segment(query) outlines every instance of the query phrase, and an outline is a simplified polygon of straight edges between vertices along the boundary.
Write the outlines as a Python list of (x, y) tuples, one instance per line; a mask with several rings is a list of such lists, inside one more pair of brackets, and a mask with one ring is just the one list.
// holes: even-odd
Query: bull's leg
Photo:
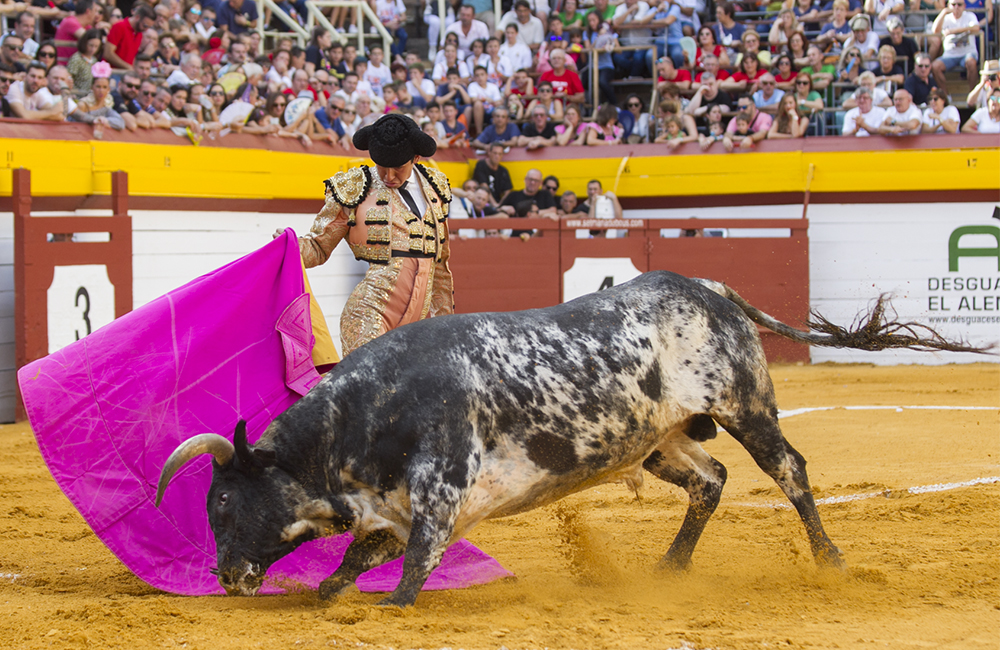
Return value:
[(375, 567), (398, 558), (403, 552), (404, 544), (398, 537), (388, 530), (375, 530), (361, 539), (355, 539), (346, 550), (341, 564), (335, 572), (319, 585), (319, 597), (324, 600), (335, 597), (353, 584), (361, 574)]
[(813, 555), (818, 564), (841, 568), (845, 565), (839, 551), (826, 534), (814, 501), (806, 471), (806, 461), (786, 440), (780, 430), (776, 413), (746, 412), (734, 423), (722, 423), (725, 429), (745, 447), (760, 468), (775, 481), (796, 509), (805, 527)]
[(709, 427), (714, 437), (715, 424), (707, 415), (698, 415), (669, 432), (663, 444), (643, 462), (644, 468), (659, 478), (683, 488), (689, 494), (689, 506), (683, 523), (668, 551), (658, 564), (661, 569), (682, 570), (689, 567), (693, 551), (709, 519), (718, 505), (727, 476), (726, 468), (706, 452), (697, 440), (704, 440), (703, 432)]
[[(454, 524), (465, 495), (465, 489), (449, 483), (444, 477), (445, 473), (436, 468), (423, 474), (426, 478), (410, 488), (412, 521), (409, 538), (406, 545), (403, 573), (400, 583), (391, 595), (378, 604), (404, 607), (412, 605), (430, 574), (439, 564), (454, 531)], [(455, 472), (461, 476), (465, 472)]]

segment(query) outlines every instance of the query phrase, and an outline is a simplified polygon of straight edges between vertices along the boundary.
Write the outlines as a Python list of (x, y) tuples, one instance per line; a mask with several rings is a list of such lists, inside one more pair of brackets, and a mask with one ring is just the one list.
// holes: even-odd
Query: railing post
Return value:
[(112, 182), (112, 211), (114, 215), (126, 215), (128, 212), (128, 176), (126, 172), (120, 170), (111, 173)]

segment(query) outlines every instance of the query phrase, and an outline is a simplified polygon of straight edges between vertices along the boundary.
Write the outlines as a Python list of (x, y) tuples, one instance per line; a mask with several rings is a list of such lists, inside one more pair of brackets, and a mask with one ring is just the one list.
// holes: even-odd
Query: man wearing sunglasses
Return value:
[(920, 105), (926, 103), (932, 89), (938, 87), (936, 81), (931, 78), (931, 58), (925, 53), (918, 53), (915, 57), (915, 63), (913, 72), (904, 80), (904, 87), (911, 95), (915, 104)]
[(23, 39), (18, 35), (14, 33), (10, 33), (5, 36), (0, 44), (0, 62), (12, 66), (19, 72), (24, 72), (27, 68), (27, 64), (21, 62), (21, 55), (23, 47)]
[(932, 27), (933, 33), (943, 37), (943, 55), (932, 63), (932, 72), (939, 88), (947, 88), (945, 72), (965, 66), (970, 91), (976, 84), (978, 57), (978, 41), (975, 37), (980, 33), (978, 18), (970, 12), (964, 12), (965, 0), (949, 0), (948, 5), (936, 18)]
[(17, 71), (13, 66), (5, 63), (0, 63), (0, 105), (2, 105), (2, 117), (7, 118), (16, 117), (11, 108), (9, 103), (6, 98), (8, 92), (11, 84), (15, 82)]
[(140, 91), (142, 81), (138, 75), (133, 72), (127, 72), (122, 77), (115, 90), (111, 94), (114, 105), (114, 110), (124, 119), (127, 130), (134, 131), (137, 127), (146, 128), (152, 128), (152, 121), (147, 119), (149, 114), (144, 113), (136, 101)]
[(967, 98), (967, 104), (971, 107), (986, 108), (988, 98), (994, 90), (1000, 88), (1000, 61), (994, 59), (985, 62), (980, 73), (980, 80), (976, 87), (972, 89)]

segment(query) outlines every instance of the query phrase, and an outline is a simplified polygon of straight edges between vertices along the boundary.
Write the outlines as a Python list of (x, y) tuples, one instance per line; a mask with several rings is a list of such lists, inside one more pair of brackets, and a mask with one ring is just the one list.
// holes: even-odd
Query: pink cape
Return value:
[[(231, 438), (238, 419), (247, 419), (249, 440), (256, 440), (268, 424), (320, 380), (309, 356), (313, 339), (296, 236), (290, 231), (255, 252), (159, 298), (57, 352), (19, 369), (18, 381), (28, 416), (44, 459), (57, 483), (100, 539), (135, 575), (156, 588), (186, 596), (224, 593), (210, 569), (217, 565), (214, 539), (207, 521), (206, 498), (211, 478), (211, 458), (205, 455), (191, 462), (174, 477), (158, 510), (153, 504), (160, 471), (166, 458), (184, 439), (211, 431)], [(350, 535), (309, 542), (273, 566), (261, 591), (272, 594), (303, 585), (313, 589), (339, 566)], [(491, 558), (463, 539), (450, 547), (424, 589), (462, 588), (511, 575)], [(402, 558), (363, 574), (356, 583), (364, 591), (393, 591), (402, 574)]]

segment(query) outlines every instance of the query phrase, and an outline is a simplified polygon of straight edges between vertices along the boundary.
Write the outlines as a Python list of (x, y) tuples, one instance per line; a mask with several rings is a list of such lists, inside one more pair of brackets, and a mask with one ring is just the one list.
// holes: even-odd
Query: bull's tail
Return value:
[(982, 353), (991, 353), (996, 346), (976, 347), (960, 342), (949, 341), (933, 329), (919, 323), (890, 320), (886, 314), (887, 308), (892, 309), (886, 294), (880, 295), (868, 313), (855, 319), (849, 328), (836, 325), (815, 311), (811, 312), (812, 319), (806, 323), (810, 331), (800, 331), (757, 309), (726, 285), (712, 280), (696, 279), (696, 281), (734, 303), (755, 323), (791, 340), (816, 346), (858, 349), (868, 351), (878, 351), (895, 348), (905, 348), (924, 351), (948, 351)]

